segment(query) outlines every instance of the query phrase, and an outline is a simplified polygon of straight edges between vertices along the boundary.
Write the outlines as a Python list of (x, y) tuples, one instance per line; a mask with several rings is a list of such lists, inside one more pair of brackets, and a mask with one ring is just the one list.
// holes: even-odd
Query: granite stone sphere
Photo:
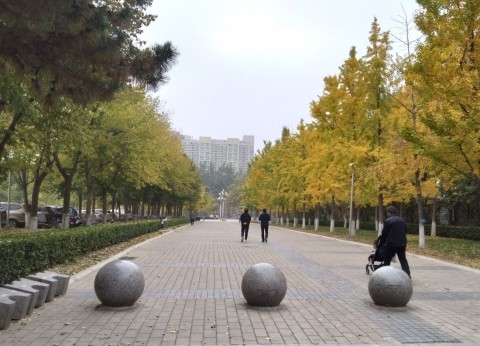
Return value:
[(368, 290), (373, 302), (377, 305), (391, 307), (402, 307), (407, 305), (413, 294), (413, 289), (411, 280), (407, 274), (403, 270), (390, 266), (383, 266), (376, 270), (369, 279)]
[(111, 307), (125, 307), (132, 306), (139, 298), (143, 292), (144, 288), (144, 277), (139, 267), (131, 261), (123, 260), (115, 260), (103, 266), (96, 275), (94, 283), (94, 287), (96, 295), (103, 305)]
[(246, 300), (248, 305), (263, 307), (271, 307), (279, 305), (285, 296), (287, 289), (287, 283), (284, 274), (276, 267), (268, 263), (257, 263), (249, 268), (244, 274), (241, 287), (243, 296)]

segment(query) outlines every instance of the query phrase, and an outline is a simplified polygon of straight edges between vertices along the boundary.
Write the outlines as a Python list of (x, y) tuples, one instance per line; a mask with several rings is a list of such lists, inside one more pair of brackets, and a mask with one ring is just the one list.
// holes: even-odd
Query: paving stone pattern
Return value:
[[(369, 246), (271, 227), (268, 243), (262, 243), (259, 226), (252, 223), (247, 242), (240, 243), (240, 226), (238, 222), (218, 221), (200, 221), (180, 228), (130, 249), (110, 259), (128, 259), (140, 267), (145, 277), (145, 290), (135, 305), (129, 308), (109, 308), (101, 305), (94, 292), (93, 280), (102, 263), (72, 277), (66, 294), (35, 310), (28, 319), (12, 322), (9, 329), (0, 332), (0, 345), (231, 345), (390, 344), (480, 344), (480, 271), (408, 254), (413, 279), (413, 296), (406, 307), (398, 308), (379, 307), (373, 304), (368, 292), (369, 277), (364, 270), (371, 250)], [(273, 264), (283, 272), (287, 280), (287, 293), (280, 306), (268, 308), (247, 306), (241, 292), (241, 284), (244, 273), (254, 264), (262, 262)]]

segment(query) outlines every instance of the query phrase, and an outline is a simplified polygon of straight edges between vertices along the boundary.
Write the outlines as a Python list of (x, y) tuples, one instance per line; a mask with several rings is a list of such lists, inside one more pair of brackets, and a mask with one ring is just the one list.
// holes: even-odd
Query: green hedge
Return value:
[[(480, 241), (480, 228), (476, 227), (466, 227), (454, 226), (436, 225), (436, 235), (440, 237), (460, 239), (473, 240)], [(360, 226), (362, 230), (375, 230), (375, 223), (369, 222), (361, 222)], [(408, 224), (408, 234), (418, 234), (418, 224)], [(431, 234), (431, 224), (425, 224), (425, 235), (430, 236)]]
[[(480, 228), (476, 227), (470, 227), (448, 226), (443, 226), (436, 225), (436, 235), (440, 237), (453, 238), (460, 239), (473, 240), (480, 241)], [(426, 223), (425, 228), (425, 235), (431, 235), (431, 225)], [(418, 230), (418, 225), (409, 225), (409, 230)]]
[[(138, 236), (160, 230), (160, 221), (146, 221), (106, 224), (62, 230), (45, 230), (32, 233), (22, 233), (5, 235), (0, 238), (0, 285), (8, 283), (36, 272), (43, 271), (56, 265), (71, 261), (81, 255), (116, 244), (121, 243)], [(169, 219), (169, 227), (189, 223), (188, 218)]]
[[(441, 237), (460, 239), (473, 240), (480, 241), (480, 228), (476, 227), (468, 227), (452, 226), (436, 225), (436, 235)], [(361, 222), (359, 227), (363, 230), (370, 230), (375, 231), (375, 223), (371, 222)], [(418, 224), (408, 224), (408, 234), (418, 234)], [(425, 235), (431, 235), (431, 224), (425, 224)], [(335, 221), (335, 227), (343, 227), (344, 225), (343, 221)], [(329, 223), (325, 223), (325, 226), (329, 226)]]
[[(335, 220), (334, 227), (337, 228), (344, 227), (344, 221), (342, 220)], [(319, 225), (322, 226), (330, 227), (330, 220), (319, 220)]]
[[(480, 241), (480, 227), (468, 227), (452, 226), (436, 225), (436, 236), (442, 237), (460, 239), (473, 240)], [(360, 222), (360, 228), (363, 230), (370, 230), (375, 231), (375, 222)], [(418, 234), (418, 224), (408, 224), (408, 234)], [(338, 228), (344, 227), (344, 220), (335, 220), (335, 227)], [(425, 224), (425, 235), (431, 235), (431, 224)], [(327, 220), (321, 220), (318, 225), (329, 227), (331, 222)]]

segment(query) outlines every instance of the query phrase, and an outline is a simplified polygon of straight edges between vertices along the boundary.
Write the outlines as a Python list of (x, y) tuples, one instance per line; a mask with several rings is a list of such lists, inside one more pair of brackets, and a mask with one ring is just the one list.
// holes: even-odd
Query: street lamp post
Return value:
[(219, 218), (221, 218), (222, 212), (222, 200), (220, 196), (217, 198), (219, 201)]
[(221, 214), (219, 216), (222, 220), (225, 216), (225, 212), (224, 208), (225, 204), (225, 200), (228, 196), (228, 194), (223, 188), (222, 190), (219, 194), (218, 200), (220, 201), (219, 205), (220, 211), (219, 213)]
[(351, 187), (350, 202), (350, 206), (349, 225), (349, 236), (354, 236), (355, 230), (353, 226), (353, 204), (354, 184), (354, 163), (350, 163), (349, 166), (352, 170), (351, 181)]

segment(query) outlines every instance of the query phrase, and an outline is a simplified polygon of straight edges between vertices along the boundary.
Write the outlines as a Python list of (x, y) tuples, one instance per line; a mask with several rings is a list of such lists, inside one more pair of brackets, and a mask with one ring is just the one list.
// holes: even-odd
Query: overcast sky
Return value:
[[(263, 141), (273, 141), (281, 137), (282, 127), (286, 126), (294, 132), (301, 119), (311, 123), (310, 104), (323, 92), (323, 78), (329, 75), (338, 74), (338, 69), (348, 57), (350, 47), (356, 46), (359, 58), (365, 54), (371, 24), (376, 16), (383, 31), (389, 31), (396, 36), (404, 36), (405, 28), (395, 21), (404, 19), (404, 10), (410, 20), (418, 6), (414, 0), (166, 0), (155, 0), (148, 12), (159, 16), (145, 31), (143, 37), (149, 45), (171, 41), (180, 53), (177, 62), (169, 73), (169, 81), (156, 94), (164, 102), (164, 110), (168, 111), (174, 129), (183, 134), (195, 137), (206, 136), (218, 139), (241, 138), (245, 135), (255, 135), (255, 150), (263, 148)], [(396, 50), (402, 50), (401, 45), (393, 43)]]

